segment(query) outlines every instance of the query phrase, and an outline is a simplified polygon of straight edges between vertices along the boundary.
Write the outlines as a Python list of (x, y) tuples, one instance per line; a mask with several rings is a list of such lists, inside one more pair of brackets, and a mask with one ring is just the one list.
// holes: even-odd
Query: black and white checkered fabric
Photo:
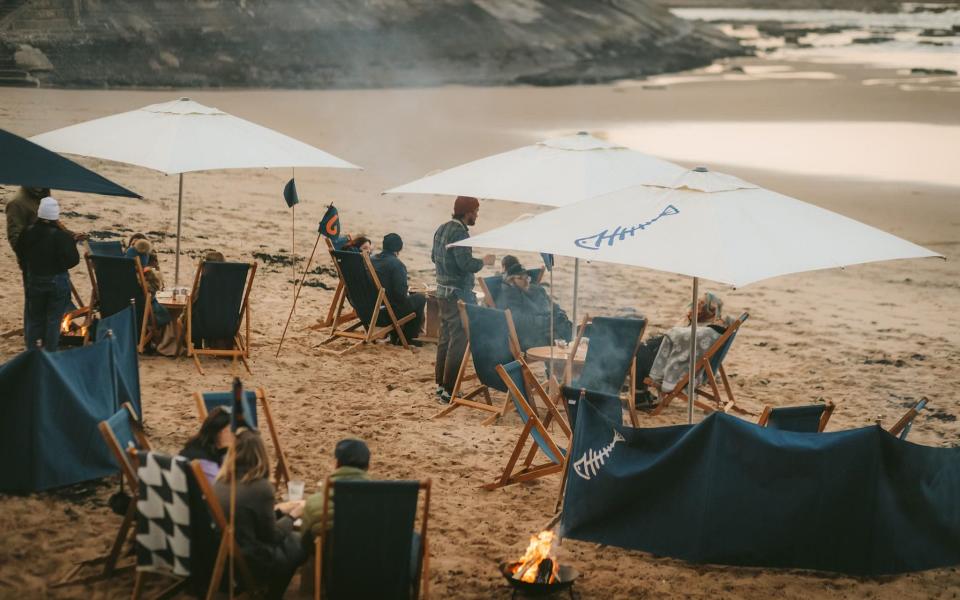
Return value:
[(141, 466), (137, 469), (140, 486), (137, 507), (137, 531), (136, 540), (137, 570), (170, 573), (180, 576), (188, 576), (190, 572), (190, 554), (189, 463), (182, 458), (150, 452), (141, 455)]

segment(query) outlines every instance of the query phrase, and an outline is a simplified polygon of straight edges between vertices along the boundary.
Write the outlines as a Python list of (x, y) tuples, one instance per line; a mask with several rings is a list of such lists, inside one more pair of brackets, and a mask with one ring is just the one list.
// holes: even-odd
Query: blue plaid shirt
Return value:
[(471, 247), (448, 247), (449, 244), (469, 238), (468, 227), (458, 219), (452, 219), (439, 227), (435, 232), (431, 256), (431, 260), (435, 264), (437, 284), (437, 298), (447, 298), (457, 295), (458, 291), (466, 295), (471, 294), (474, 286), (474, 274), (482, 269), (483, 261), (473, 257)]

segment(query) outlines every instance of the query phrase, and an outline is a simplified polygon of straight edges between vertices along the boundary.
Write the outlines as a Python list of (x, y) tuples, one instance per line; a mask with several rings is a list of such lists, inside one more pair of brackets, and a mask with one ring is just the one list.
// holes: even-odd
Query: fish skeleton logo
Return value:
[(600, 450), (596, 451), (589, 449), (574, 464), (574, 470), (577, 475), (586, 480), (590, 480), (594, 475), (595, 477), (612, 452), (616, 443), (625, 441), (625, 438), (617, 431), (613, 429), (613, 438), (611, 442)]
[(611, 234), (609, 228), (595, 234), (574, 240), (576, 247), (592, 250), (598, 250), (605, 241), (608, 246), (612, 246), (616, 241), (624, 241), (627, 235), (634, 236), (637, 231), (642, 231), (664, 217), (679, 214), (680, 210), (671, 204), (665, 207), (656, 217), (645, 222), (636, 225), (625, 227), (618, 225)]

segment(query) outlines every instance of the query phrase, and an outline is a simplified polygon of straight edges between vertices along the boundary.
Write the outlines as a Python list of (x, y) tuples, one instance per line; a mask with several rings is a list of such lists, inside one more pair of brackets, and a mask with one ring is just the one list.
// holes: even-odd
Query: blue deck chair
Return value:
[[(505, 365), (497, 365), (496, 370), (508, 390), (509, 396), (524, 426), (501, 476), (495, 482), (482, 486), (489, 490), (538, 478), (563, 471), (565, 462), (565, 450), (556, 443), (547, 428), (554, 420), (566, 437), (567, 445), (571, 438), (570, 428), (522, 359)], [(547, 413), (542, 421), (534, 409), (527, 392), (528, 388), (545, 403)], [(516, 468), (528, 440), (533, 440), (520, 469)], [(547, 461), (533, 466), (533, 460), (538, 453), (542, 453)]]
[[(704, 373), (709, 391), (705, 390), (701, 382), (696, 389), (695, 405), (708, 412), (734, 410), (740, 412), (745, 412), (737, 406), (735, 398), (723, 365), (723, 362), (733, 343), (740, 327), (750, 316), (745, 311), (739, 318), (729, 325), (721, 335), (695, 364), (695, 373), (698, 378)], [(688, 399), (686, 394), (689, 381), (689, 373), (685, 373), (671, 392), (664, 392), (648, 377), (643, 383), (658, 390), (658, 405), (649, 413), (653, 415), (658, 414), (675, 398), (681, 398), (685, 403)], [(719, 373), (727, 400), (723, 400), (716, 377)], [(699, 398), (706, 398), (709, 403)]]
[[(326, 316), (323, 320), (318, 320), (317, 324), (311, 327), (311, 329), (319, 329), (333, 326), (336, 321), (337, 324), (348, 323), (352, 323), (358, 319), (356, 312), (351, 310), (344, 312), (342, 310), (340, 316), (335, 316), (336, 311), (338, 306), (341, 306), (344, 299), (345, 288), (343, 281), (339, 278), (334, 292), (334, 296), (332, 300)], [(340, 249), (350, 236), (345, 236), (338, 246), (331, 238), (323, 237), (332, 261), (336, 262), (333, 252)]]
[[(494, 406), (490, 394), (491, 389), (506, 393), (507, 389), (495, 370), (498, 365), (512, 362), (521, 356), (520, 346), (509, 309), (503, 310), (458, 302), (458, 308), (467, 339), (467, 346), (452, 391), (450, 404), (433, 418), (445, 416), (460, 406), (492, 413), (482, 424), (488, 425), (507, 412), (510, 401), (506, 398), (501, 406)], [(469, 392), (463, 392), (464, 383), (475, 378), (480, 384)], [(467, 362), (472, 362), (475, 375), (467, 375)], [(484, 403), (474, 399), (482, 394)]]
[[(355, 341), (344, 350), (337, 351), (330, 348), (320, 349), (341, 356), (363, 345), (385, 337), (392, 333), (397, 336), (405, 348), (411, 348), (402, 330), (402, 325), (414, 319), (417, 315), (413, 312), (398, 318), (375, 271), (367, 252), (331, 251), (340, 280), (344, 285), (344, 293), (341, 297), (335, 311), (331, 333), (329, 337), (321, 343), (321, 347), (341, 338)], [(340, 321), (346, 298), (357, 314), (357, 321), (346, 326)]]
[(142, 419), (141, 392), (139, 370), (138, 335), (135, 304), (131, 302), (125, 310), (99, 320), (96, 327), (95, 340), (100, 341), (111, 332), (116, 341), (115, 348), (115, 357), (118, 374), (118, 395), (121, 403), (127, 402), (131, 403), (136, 415)]
[[(259, 429), (260, 423), (257, 411), (257, 405), (259, 404), (273, 444), (276, 457), (276, 462), (274, 470), (274, 482), (279, 487), (290, 480), (290, 474), (287, 461), (281, 445), (280, 439), (273, 416), (271, 405), (263, 387), (255, 390), (244, 390), (244, 414), (250, 415), (253, 427)], [(216, 407), (225, 407), (232, 410), (233, 402), (233, 392), (195, 392), (193, 396), (196, 404), (198, 417), (201, 423), (207, 418), (209, 411)]]
[(87, 240), (90, 254), (100, 256), (107, 256), (120, 257), (124, 256), (124, 249), (121, 241), (117, 240), (100, 241), (92, 240)]
[[(193, 358), (197, 370), (203, 374), (199, 359), (199, 355), (230, 357), (235, 361), (239, 359), (250, 374), (250, 370), (247, 361), (249, 357), (251, 319), (249, 298), (257, 268), (256, 263), (218, 262), (200, 261), (186, 309), (187, 335), (187, 354)], [(217, 348), (206, 347), (209, 345), (224, 346)]]
[(124, 310), (134, 301), (136, 312), (138, 336), (137, 350), (142, 353), (145, 346), (158, 328), (153, 306), (153, 298), (148, 289), (139, 260), (123, 257), (87, 255), (86, 259), (95, 284), (95, 305), (101, 318), (111, 316)]
[(774, 408), (766, 405), (758, 421), (758, 425), (769, 428), (795, 432), (801, 432), (816, 433), (823, 432), (835, 408), (832, 402), (820, 404), (792, 407), (780, 407)]
[(912, 427), (913, 422), (920, 411), (926, 407), (927, 403), (927, 399), (922, 399), (916, 403), (899, 419), (889, 431), (891, 435), (898, 436), (901, 441), (906, 439)]
[[(327, 477), (323, 487), (325, 493), (320, 523), (323, 534), (316, 537), (313, 576), (314, 598), (332, 600), (363, 598), (407, 600), (428, 596), (429, 571), (428, 524), (432, 480), (415, 481), (334, 481)], [(420, 490), (425, 491), (418, 534), (416, 531)], [(332, 497), (336, 503), (335, 515), (330, 514)], [(332, 528), (328, 523), (332, 516)]]
[[(478, 280), (484, 295), (484, 304), (489, 307), (496, 308), (496, 304), (503, 286), (503, 276), (498, 274), (493, 276), (483, 277)], [(540, 284), (546, 271), (544, 267), (525, 270), (533, 283)]]
[[(136, 467), (131, 461), (126, 449), (133, 448), (147, 451), (151, 448), (133, 408), (129, 403), (124, 403), (118, 411), (108, 419), (99, 423), (98, 427), (104, 442), (114, 457), (121, 474), (122, 481), (126, 482), (135, 499), (139, 486)], [(53, 588), (92, 583), (107, 579), (120, 572), (134, 569), (134, 564), (118, 566), (125, 543), (133, 538), (133, 526), (136, 515), (136, 500), (132, 498), (108, 554), (78, 563), (61, 579), (53, 584)], [(86, 569), (95, 569), (92, 574)]]
[(631, 421), (634, 427), (639, 426), (634, 401), (636, 387), (636, 355), (647, 321), (642, 318), (622, 318), (596, 317), (588, 324), (589, 316), (585, 316), (579, 328), (567, 361), (567, 378), (572, 371), (573, 359), (586, 332), (588, 332), (590, 341), (582, 370), (578, 378), (559, 388), (569, 413), (576, 410), (575, 404), (579, 401), (582, 391), (601, 402), (605, 413), (616, 423), (622, 422), (622, 412), (620, 400), (620, 392), (626, 382), (629, 387), (627, 404)]

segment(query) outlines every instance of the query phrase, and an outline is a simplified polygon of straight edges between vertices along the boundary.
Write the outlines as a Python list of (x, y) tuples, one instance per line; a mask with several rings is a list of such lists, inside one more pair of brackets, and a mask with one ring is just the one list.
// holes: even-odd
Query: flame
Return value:
[(69, 334), (71, 330), (72, 319), (72, 315), (68, 314), (63, 317), (60, 330), (62, 334)]
[(529, 583), (535, 583), (540, 563), (547, 558), (552, 560), (552, 571), (547, 583), (554, 583), (557, 577), (558, 565), (553, 549), (554, 533), (548, 529), (530, 537), (530, 542), (523, 556), (513, 566), (512, 573), (514, 578)]
[(75, 317), (72, 313), (68, 313), (62, 318), (60, 330), (62, 335), (78, 336), (82, 337), (85, 336), (88, 328), (86, 324), (81, 326), (73, 322)]

